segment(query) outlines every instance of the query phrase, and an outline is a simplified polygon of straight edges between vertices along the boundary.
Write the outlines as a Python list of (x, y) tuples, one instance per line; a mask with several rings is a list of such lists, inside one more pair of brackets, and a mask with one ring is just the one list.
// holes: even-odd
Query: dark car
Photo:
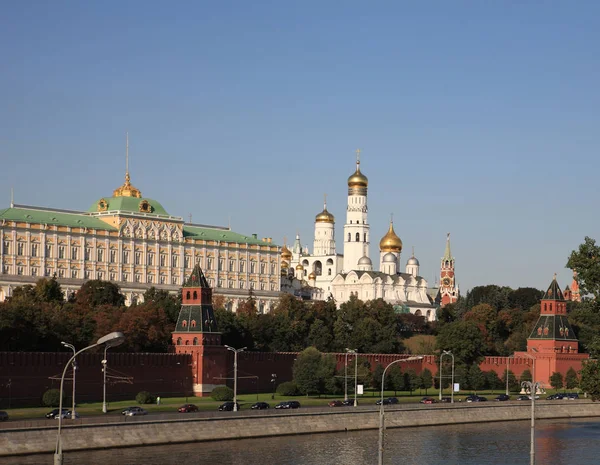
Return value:
[(562, 394), (561, 393), (557, 393), (557, 394), (550, 395), (546, 397), (546, 400), (560, 400), (564, 398), (565, 396)]
[[(349, 400), (345, 400), (342, 402), (343, 406), (354, 406), (354, 400), (348, 399)], [(358, 402), (356, 402), (356, 405), (358, 405)]]
[(429, 397), (425, 397), (420, 400), (420, 403), (425, 404), (431, 404), (435, 403), (435, 400), (433, 398)]
[(450, 397), (442, 397), (441, 401), (439, 402), (444, 403), (450, 403), (452, 402), (452, 398)]
[[(389, 405), (398, 404), (399, 402), (397, 398), (395, 397), (390, 397), (388, 398), (384, 398), (383, 401), (383, 405)], [(376, 405), (380, 405), (382, 404), (382, 400), (381, 399), (376, 402)]]
[(283, 401), (274, 407), (277, 409), (296, 409), (301, 407), (299, 402), (297, 401)]
[(520, 401), (524, 401), (531, 400), (529, 396), (525, 395), (520, 395), (516, 400)]
[(568, 400), (574, 400), (579, 399), (579, 395), (576, 393), (568, 393), (567, 396)]
[(178, 408), (178, 412), (181, 413), (185, 413), (198, 412), (198, 410), (199, 410), (197, 406), (193, 404), (185, 404)]
[(270, 407), (270, 405), (268, 403), (264, 402), (257, 402), (251, 406), (251, 409), (256, 409), (260, 410), (265, 409), (269, 409)]
[(146, 415), (147, 411), (141, 407), (133, 406), (134, 407), (129, 407), (122, 411), (121, 414), (127, 416), (135, 416)]
[(489, 400), (486, 397), (482, 396), (476, 396), (473, 402), (484, 402)]
[(328, 403), (329, 407), (340, 407), (344, 406), (344, 405), (343, 401), (337, 400), (333, 400)]
[(222, 404), (218, 409), (220, 411), (233, 411), (234, 409), (234, 405), (238, 406), (237, 407), (236, 410), (239, 411), (240, 409), (239, 403), (234, 404), (234, 402), (230, 401)]
[[(59, 410), (57, 407), (56, 409), (54, 409), (50, 412), (45, 415), (46, 418), (49, 419), (53, 419), (58, 416)], [(63, 415), (66, 414), (69, 410), (65, 408), (62, 409)]]
[(498, 395), (494, 400), (497, 401), (508, 401), (510, 398), (510, 396), (505, 394), (500, 394), (502, 395)]
[(7, 421), (9, 418), (9, 416), (7, 412), (5, 411), (0, 411), (0, 421)]
[(470, 395), (465, 398), (466, 403), (467, 402), (474, 402), (477, 397), (476, 395)]

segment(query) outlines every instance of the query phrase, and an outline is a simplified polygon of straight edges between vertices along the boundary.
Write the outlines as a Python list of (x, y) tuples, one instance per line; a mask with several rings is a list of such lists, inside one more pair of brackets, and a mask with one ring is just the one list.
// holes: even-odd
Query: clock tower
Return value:
[(459, 292), (458, 286), (456, 285), (455, 278), (455, 261), (451, 254), (450, 243), (450, 233), (448, 233), (444, 256), (441, 261), (440, 280), (439, 296), (440, 296), (442, 307), (450, 303), (454, 303), (458, 300)]

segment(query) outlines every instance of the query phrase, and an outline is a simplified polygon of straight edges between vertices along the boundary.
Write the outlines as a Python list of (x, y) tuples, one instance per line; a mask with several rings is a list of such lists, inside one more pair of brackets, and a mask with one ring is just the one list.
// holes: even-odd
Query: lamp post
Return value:
[[(72, 409), (71, 420), (76, 418), (75, 412), (76, 402), (75, 398), (76, 386), (76, 369), (77, 367), (75, 357), (72, 363), (73, 370), (72, 391)], [(71, 349), (75, 356), (76, 348), (71, 344), (67, 343), (63, 341), (61, 344), (66, 347)]]
[(382, 375), (381, 386), (381, 397), (380, 401), (379, 422), (379, 435), (378, 458), (378, 465), (383, 465), (384, 445), (384, 428), (385, 430), (384, 405), (383, 400), (384, 396), (384, 392), (385, 376), (387, 369), (395, 363), (412, 361), (415, 360), (421, 360), (424, 358), (421, 356), (415, 356), (394, 361), (388, 364), (385, 368)]
[(506, 380), (506, 395), (509, 396), (509, 368), (510, 358), (512, 357), (507, 357), (507, 361)]
[(276, 384), (276, 380), (277, 376), (274, 372), (271, 376), (271, 382), (273, 385), (273, 389), (272, 400), (274, 400), (275, 396)]
[(357, 351), (356, 349), (354, 353), (355, 355), (355, 377), (354, 396), (354, 407), (357, 407), (357, 362), (358, 358)]
[[(451, 403), (454, 403), (454, 373), (455, 361), (454, 356), (451, 351), (449, 351), (443, 350), (442, 355), (441, 353), (440, 360), (444, 355), (451, 356), (452, 360), (451, 382)], [(440, 388), (441, 386), (441, 376), (440, 378)], [(441, 360), (440, 362), (440, 367), (441, 365)], [(441, 396), (440, 399), (441, 401)]]
[(62, 406), (64, 379), (68, 367), (75, 359), (77, 355), (87, 350), (100, 345), (106, 344), (113, 347), (121, 344), (124, 340), (124, 335), (120, 332), (112, 332), (100, 338), (96, 343), (86, 347), (76, 352), (66, 364), (62, 374), (60, 386), (59, 399), (59, 411), (58, 428), (56, 446), (54, 457), (54, 465), (62, 465), (63, 462), (62, 457), (61, 430), (62, 424)]
[(248, 347), (239, 348), (241, 349), (236, 349), (230, 346), (226, 345), (224, 346), (230, 351), (234, 352), (234, 396), (233, 403), (234, 401), (233, 411), (237, 412), (237, 365), (238, 353), (243, 351)]
[(103, 402), (102, 411), (103, 413), (107, 413), (106, 391), (106, 387), (107, 367), (107, 351), (110, 346), (106, 345), (104, 349), (104, 357), (102, 361), (103, 367)]
[[(348, 401), (347, 384), (347, 375), (348, 355), (351, 354), (355, 354), (357, 353), (357, 349), (352, 349), (346, 348), (345, 361), (345, 369), (344, 384), (344, 388), (345, 394), (344, 401), (346, 402)], [(355, 395), (354, 406), (356, 406), (356, 381), (355, 384)], [(356, 376), (356, 369), (355, 371), (355, 378)]]
[[(537, 391), (540, 387), (540, 383), (534, 381), (535, 377), (535, 357), (525, 352), (523, 354), (532, 360), (532, 381), (523, 381), (521, 384), (522, 388), (529, 388), (531, 396), (531, 419), (530, 442), (530, 465), (535, 465), (535, 398)], [(538, 351), (532, 348), (532, 351)]]

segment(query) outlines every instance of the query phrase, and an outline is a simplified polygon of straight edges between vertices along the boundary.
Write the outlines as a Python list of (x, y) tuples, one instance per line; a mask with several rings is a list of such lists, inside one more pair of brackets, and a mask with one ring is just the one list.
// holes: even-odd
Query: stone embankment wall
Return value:
[[(377, 429), (379, 425), (378, 410), (358, 408), (323, 412), (271, 413), (267, 415), (224, 414), (218, 418), (196, 418), (181, 420), (145, 421), (122, 424), (99, 424), (65, 427), (62, 434), (63, 451), (67, 455), (69, 451), (204, 441), (289, 435)], [(530, 419), (530, 402), (512, 404), (472, 405), (437, 405), (430, 407), (417, 406), (386, 410), (385, 419), (386, 427), (391, 428), (506, 421), (525, 420)], [(53, 452), (56, 444), (56, 427), (50, 428), (32, 428), (15, 430), (5, 429), (0, 432), (0, 455), (7, 456)], [(540, 403), (536, 408), (536, 418), (541, 419), (600, 417), (600, 404), (585, 401)]]

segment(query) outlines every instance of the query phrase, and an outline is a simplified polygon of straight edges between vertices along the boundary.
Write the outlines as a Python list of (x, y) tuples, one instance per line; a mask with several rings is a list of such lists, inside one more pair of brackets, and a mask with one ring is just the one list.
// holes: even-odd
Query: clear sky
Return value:
[(371, 256), (378, 256), (378, 240), (387, 230), (390, 213), (394, 213), (395, 229), (404, 242), (403, 267), (414, 245), (423, 276), (431, 281), (438, 272), (447, 232), (451, 232), (458, 281), (463, 291), (482, 284), (546, 287), (556, 271), (562, 288), (570, 282), (570, 271), (564, 268), (568, 255), (589, 235), (599, 240), (598, 196), (600, 80), (600, 1), (532, 1), (237, 1), (207, 2), (101, 1), (6, 1), (1, 4), (0, 26), (0, 206), (7, 207), (13, 185), (16, 203), (84, 211), (123, 182), (125, 163), (125, 132), (129, 130), (131, 182), (146, 196), (160, 201), (169, 213), (201, 223), (226, 225), (230, 216), (234, 231), (291, 241), (297, 231), (312, 250), (313, 221), (327, 192), (329, 210), (336, 215), (337, 250), (342, 251), (348, 176), (354, 171), (355, 149), (362, 149), (362, 170), (369, 178), (369, 219), (372, 233)]

